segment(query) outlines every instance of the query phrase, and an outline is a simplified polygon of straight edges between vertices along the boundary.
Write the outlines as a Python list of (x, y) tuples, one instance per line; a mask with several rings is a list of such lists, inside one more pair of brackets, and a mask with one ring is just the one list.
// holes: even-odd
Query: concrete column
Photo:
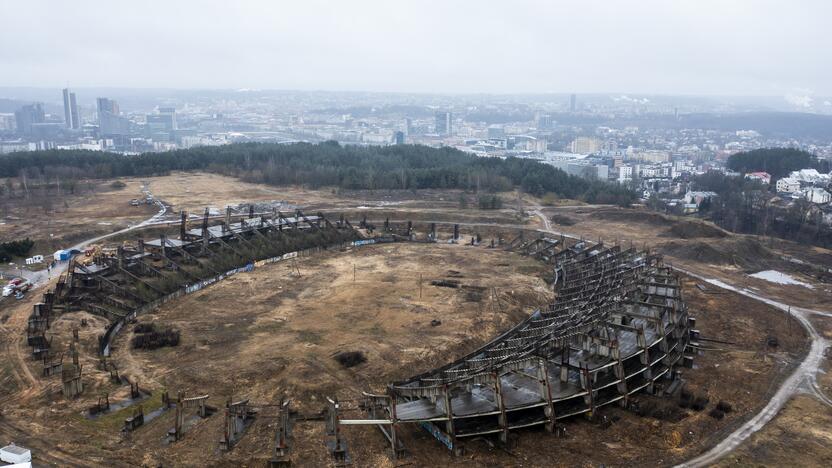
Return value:
[(501, 429), (499, 436), (500, 443), (506, 444), (508, 441), (508, 425), (505, 404), (503, 396), (502, 383), (499, 374), (495, 372), (491, 375), (494, 380), (495, 397), (495, 401), (498, 407), (500, 413), (498, 417), (498, 423)]
[(538, 365), (538, 373), (539, 391), (543, 399), (546, 401), (547, 405), (544, 411), (549, 420), (546, 426), (547, 432), (554, 432), (556, 423), (556, 416), (548, 370), (548, 361), (544, 358), (540, 358)]

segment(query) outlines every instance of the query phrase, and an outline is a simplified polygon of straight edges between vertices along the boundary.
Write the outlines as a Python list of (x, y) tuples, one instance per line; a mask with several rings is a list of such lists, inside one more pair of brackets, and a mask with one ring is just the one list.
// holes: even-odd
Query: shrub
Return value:
[(704, 409), (707, 405), (709, 400), (705, 397), (699, 396), (701, 397), (696, 397), (691, 405), (691, 408), (696, 411), (700, 411)]
[(134, 333), (140, 334), (145, 333), (151, 333), (156, 331), (155, 324), (151, 323), (138, 323), (134, 328)]
[(25, 257), (31, 250), (34, 245), (34, 241), (27, 237), (26, 239), (0, 243), (0, 261), (4, 262), (8, 262), (14, 257)]
[(733, 409), (731, 404), (722, 400), (720, 400), (717, 405), (716, 408), (724, 413), (730, 413)]
[(718, 420), (720, 420), (724, 418), (725, 414), (724, 412), (717, 408), (713, 408), (708, 414), (712, 417)]
[(152, 331), (145, 333), (135, 334), (132, 340), (131, 344), (134, 349), (145, 349), (152, 350), (167, 346), (173, 347), (178, 346), (180, 339), (180, 331), (172, 328), (167, 328), (161, 331)]
[(348, 368), (353, 367), (362, 363), (366, 362), (366, 358), (363, 352), (359, 351), (350, 351), (346, 352), (341, 352), (335, 355), (334, 357), (343, 367)]

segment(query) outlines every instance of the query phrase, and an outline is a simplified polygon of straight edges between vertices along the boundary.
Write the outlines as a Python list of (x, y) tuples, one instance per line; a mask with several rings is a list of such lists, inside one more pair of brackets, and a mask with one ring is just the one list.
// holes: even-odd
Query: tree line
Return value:
[(750, 151), (737, 153), (728, 158), (727, 167), (732, 170), (743, 173), (756, 172), (768, 172), (775, 180), (787, 176), (790, 172), (802, 169), (813, 168), (823, 172), (830, 172), (830, 161), (820, 160), (810, 153), (802, 150), (791, 148), (765, 148)]
[(35, 243), (27, 237), (26, 239), (14, 241), (0, 243), (0, 261), (5, 262), (9, 262), (15, 257), (24, 257), (28, 255)]
[(739, 177), (733, 177), (714, 171), (693, 178), (693, 185), (696, 190), (713, 191), (718, 195), (700, 204), (700, 212), (711, 219), (716, 224), (729, 231), (770, 236), (827, 247), (832, 246), (832, 231), (824, 223), (822, 210), (808, 201), (801, 199), (788, 203), (777, 202), (775, 196), (768, 187), (760, 182)]
[(36, 177), (45, 173), (59, 174), (64, 178), (91, 178), (132, 177), (166, 175), (173, 171), (206, 171), (237, 177), (245, 181), (275, 185), (305, 185), (313, 188), (326, 187), (365, 190), (400, 189), (461, 189), (476, 192), (498, 192), (516, 188), (536, 196), (553, 193), (560, 197), (584, 200), (591, 203), (605, 203), (628, 205), (637, 199), (635, 193), (625, 187), (603, 181), (592, 181), (569, 175), (558, 169), (534, 160), (515, 158), (480, 158), (449, 147), (435, 148), (419, 145), (371, 146), (346, 146), (330, 141), (316, 144), (304, 143), (287, 144), (246, 143), (176, 150), (168, 152), (128, 155), (82, 150), (54, 150), (16, 153), (0, 156), (0, 177)]

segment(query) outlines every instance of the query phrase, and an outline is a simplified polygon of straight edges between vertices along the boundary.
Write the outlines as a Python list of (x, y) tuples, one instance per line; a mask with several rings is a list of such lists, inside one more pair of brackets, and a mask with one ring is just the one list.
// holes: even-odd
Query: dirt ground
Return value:
[[(176, 172), (168, 176), (144, 178), (149, 184), (154, 195), (172, 206), (174, 212), (186, 210), (192, 213), (202, 213), (206, 206), (222, 210), (228, 205), (233, 206), (255, 202), (283, 202), (288, 206), (298, 206), (308, 210), (361, 210), (366, 211), (398, 209), (443, 210), (459, 208), (460, 190), (430, 190), (408, 191), (395, 190), (359, 191), (325, 187), (317, 189), (297, 186), (285, 186), (279, 187), (243, 182), (231, 177), (216, 174)], [(507, 193), (501, 195), (508, 206), (518, 195)], [(468, 194), (469, 203), (474, 204), (474, 196)]]
[[(177, 301), (140, 320), (177, 328), (183, 333), (180, 346), (148, 352), (128, 349), (129, 332), (119, 338), (114, 358), (123, 374), (136, 377), (149, 389), (184, 390), (188, 395), (209, 394), (218, 406), (228, 397), (245, 398), (264, 404), (275, 404), (283, 397), (291, 398), (296, 409), (312, 413), (322, 409), (326, 396), (349, 402), (359, 397), (361, 391), (383, 392), (388, 382), (423, 371), (465, 353), (513, 325), (535, 307), (553, 299), (541, 277), (544, 265), (503, 251), (451, 245), (398, 244), (369, 247), (263, 267), (250, 274), (237, 275), (203, 291)], [(195, 466), (212, 460), (201, 455), (207, 445), (213, 447), (221, 434), (219, 416), (201, 422), (199, 433), (190, 433), (185, 443), (173, 450), (158, 450), (159, 460)], [(268, 456), (269, 440), (274, 434), (260, 427), (226, 461)], [(133, 442), (155, 450), (163, 425), (153, 423), (135, 434)], [(361, 351), (368, 361), (351, 368), (342, 367), (332, 356), (343, 351)], [(460, 280), (462, 288), (434, 287), (430, 281), (449, 278)], [(304, 459), (327, 456), (321, 445), (310, 444), (310, 452), (297, 454)]]
[[(523, 318), (536, 305), (544, 304), (553, 297), (541, 277), (545, 266), (532, 260), (498, 250), (451, 245), (390, 244), (355, 249), (266, 266), (246, 275), (237, 275), (146, 316), (141, 320), (173, 326), (183, 331), (181, 346), (152, 352), (131, 352), (119, 340), (116, 360), (129, 356), (152, 382), (191, 386), (218, 386), (209, 370), (235, 367), (240, 370), (234, 386), (220, 388), (213, 393), (226, 394), (250, 391), (263, 374), (260, 367), (265, 361), (283, 369), (275, 376), (285, 376), (284, 391), (292, 395), (333, 396), (333, 383), (341, 387), (346, 376), (331, 356), (340, 351), (363, 351), (368, 363), (351, 369), (350, 373), (360, 372), (362, 382), (384, 373), (389, 380), (391, 369), (399, 369), (403, 377), (432, 367), (432, 355), (443, 361), (460, 341), (483, 342)], [(212, 364), (191, 375), (180, 375), (172, 366), (189, 368), (206, 360)], [(461, 288), (432, 286), (430, 281), (449, 278), (460, 280)], [(381, 390), (357, 385), (346, 391)], [(402, 363), (418, 363), (426, 368), (401, 367)], [(238, 356), (252, 356), (252, 362), (239, 361)], [(314, 374), (324, 370), (337, 379)], [(441, 325), (431, 327), (431, 320), (441, 320)], [(314, 354), (314, 361), (302, 362)]]
[(832, 466), (832, 409), (812, 397), (800, 395), (791, 400), (772, 421), (733, 452), (716, 465), (722, 467), (745, 466), (792, 466), (813, 467)]
[(50, 196), (49, 209), (45, 211), (43, 201), (37, 192), (29, 199), (22, 198), (2, 199), (5, 212), (0, 220), (0, 240), (13, 240), (29, 237), (36, 242), (33, 252), (48, 255), (60, 248), (67, 248), (81, 240), (122, 229), (130, 224), (147, 219), (158, 211), (158, 206), (152, 205), (129, 206), (130, 199), (142, 197), (140, 179), (121, 179), (127, 186), (116, 189), (110, 186), (113, 181), (95, 181), (83, 184), (75, 195), (66, 194), (56, 199)]

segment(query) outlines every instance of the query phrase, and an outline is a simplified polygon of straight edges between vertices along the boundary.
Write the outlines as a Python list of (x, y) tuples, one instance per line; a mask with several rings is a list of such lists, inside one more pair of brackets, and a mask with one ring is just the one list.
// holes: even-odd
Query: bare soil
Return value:
[[(452, 245), (397, 244), (369, 247), (267, 266), (248, 274), (237, 275), (207, 289), (177, 301), (140, 320), (175, 327), (183, 332), (180, 346), (150, 351), (129, 350), (130, 332), (119, 338), (114, 359), (124, 374), (137, 376), (150, 389), (184, 390), (188, 395), (209, 394), (218, 406), (228, 397), (249, 399), (262, 404), (275, 404), (283, 397), (292, 399), (293, 407), (306, 412), (320, 412), (327, 396), (348, 402), (359, 397), (362, 391), (383, 392), (386, 383), (423, 371), (468, 352), (520, 320), (535, 307), (551, 301), (552, 295), (541, 279), (544, 265), (503, 251)], [(214, 446), (221, 435), (220, 417), (202, 421), (200, 432), (189, 435), (183, 447), (160, 452), (160, 460), (195, 466), (212, 460), (199, 455), (206, 446)], [(228, 461), (268, 456), (270, 432), (259, 427), (243, 447), (226, 457)], [(367, 360), (347, 369), (335, 359), (337, 353), (360, 351)], [(160, 433), (149, 427), (134, 436), (134, 443), (153, 447)], [(460, 288), (431, 286), (432, 279), (453, 278), (460, 282)], [(309, 453), (298, 456), (323, 456), (320, 445), (311, 444)]]
[(50, 254), (60, 248), (66, 248), (82, 240), (121, 229), (133, 223), (147, 219), (158, 211), (158, 206), (151, 205), (130, 206), (130, 199), (142, 198), (141, 183), (138, 179), (121, 179), (127, 186), (115, 189), (110, 186), (113, 181), (90, 181), (79, 185), (75, 194), (66, 193), (58, 197), (54, 195), (43, 195), (36, 190), (27, 198), (4, 198), (0, 201), (3, 211), (0, 221), (0, 240), (14, 240), (28, 237), (35, 241), (34, 253)]
[(767, 425), (716, 465), (721, 467), (738, 466), (790, 466), (813, 467), (832, 466), (832, 410), (821, 402), (807, 395), (799, 395), (789, 401), (776, 417)]

